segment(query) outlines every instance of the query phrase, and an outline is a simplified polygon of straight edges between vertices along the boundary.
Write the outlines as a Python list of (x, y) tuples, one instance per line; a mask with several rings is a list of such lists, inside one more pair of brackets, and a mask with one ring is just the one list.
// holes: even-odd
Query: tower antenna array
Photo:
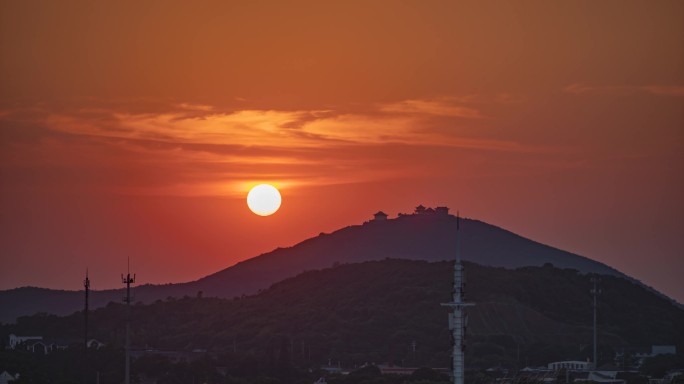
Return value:
[(83, 375), (83, 379), (85, 384), (87, 381), (87, 374), (88, 360), (87, 362), (88, 354), (88, 325), (89, 303), (89, 296), (90, 282), (88, 274), (88, 269), (86, 269), (86, 275), (84, 281), (83, 281), (85, 301), (84, 304), (84, 354)]
[(126, 284), (126, 294), (123, 300), (126, 304), (126, 328), (125, 351), (125, 384), (130, 384), (130, 328), (131, 316), (130, 305), (132, 298), (131, 293), (131, 289), (130, 285), (135, 282), (136, 275), (134, 273), (132, 278), (130, 272), (130, 271), (130, 257), (128, 260), (128, 271), (125, 278), (123, 274), (121, 275), (122, 283)]
[(457, 212), (456, 251), (456, 258), (454, 272), (453, 301), (448, 303), (442, 303), (441, 305), (451, 308), (452, 312), (449, 315), (449, 327), (452, 332), (453, 341), (452, 364), (452, 372), (454, 384), (464, 384), (464, 369), (465, 339), (467, 324), (467, 316), (465, 313), (465, 307), (472, 306), (476, 304), (465, 302), (465, 284), (463, 280), (463, 275), (464, 269), (461, 263), (460, 246), (460, 216)]

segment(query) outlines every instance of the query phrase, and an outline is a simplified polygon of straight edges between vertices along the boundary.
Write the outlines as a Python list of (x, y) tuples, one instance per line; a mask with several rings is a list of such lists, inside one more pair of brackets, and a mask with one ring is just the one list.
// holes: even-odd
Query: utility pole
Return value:
[(131, 317), (130, 304), (132, 299), (131, 294), (130, 285), (135, 282), (135, 274), (131, 278), (130, 269), (130, 258), (128, 261), (128, 272), (125, 278), (123, 274), (121, 275), (122, 283), (126, 284), (126, 296), (124, 297), (124, 301), (126, 304), (126, 328), (125, 351), (125, 384), (130, 384), (130, 327)]
[(592, 293), (593, 297), (593, 361), (594, 369), (598, 369), (597, 354), (597, 295), (601, 293), (601, 290), (597, 288), (597, 284), (601, 281), (598, 277), (592, 277), (591, 282), (593, 283), (593, 287), (590, 292)]
[(90, 281), (88, 275), (88, 270), (86, 270), (86, 274), (85, 279), (83, 282), (85, 299), (84, 308), (84, 355), (83, 374), (83, 378), (84, 384), (87, 383), (88, 352), (88, 325), (89, 303), (89, 297)]
[(456, 258), (454, 274), (453, 301), (448, 303), (441, 303), (442, 306), (450, 307), (453, 311), (449, 316), (449, 325), (453, 338), (452, 367), (454, 384), (464, 384), (464, 372), (465, 336), (467, 325), (467, 316), (465, 313), (465, 307), (472, 306), (476, 304), (465, 302), (465, 284), (463, 280), (463, 273), (464, 269), (461, 263), (460, 246), (460, 217), (457, 212), (456, 252)]

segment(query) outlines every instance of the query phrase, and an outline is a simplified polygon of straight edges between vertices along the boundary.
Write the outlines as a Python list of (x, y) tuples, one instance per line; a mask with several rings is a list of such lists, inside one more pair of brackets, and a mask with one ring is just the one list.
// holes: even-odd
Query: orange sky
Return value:
[[(684, 151), (684, 3), (680, 1), (468, 2), (447, 1), (243, 2), (148, 2), (1, 1), (0, 6), (0, 290), (25, 285), (77, 289), (88, 266), (95, 289), (116, 287), (129, 255), (141, 283), (162, 283), (192, 280), (266, 251), (367, 219), (380, 208), (392, 216), (418, 205), (444, 205), (535, 240), (607, 263), (684, 303)], [(281, 189), (284, 205), (276, 215), (265, 218), (250, 214), (244, 200), (249, 184), (271, 182)]]

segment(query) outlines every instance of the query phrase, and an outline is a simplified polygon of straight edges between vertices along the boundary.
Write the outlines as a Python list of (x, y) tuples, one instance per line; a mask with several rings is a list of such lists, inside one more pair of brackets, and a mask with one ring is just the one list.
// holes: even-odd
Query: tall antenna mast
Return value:
[(593, 361), (594, 369), (598, 369), (597, 352), (597, 295), (601, 293), (601, 290), (597, 288), (597, 284), (600, 282), (600, 278), (596, 277), (592, 277), (591, 282), (593, 283), (593, 287), (590, 292), (592, 293), (593, 297), (593, 357)]
[(86, 274), (85, 279), (83, 282), (85, 298), (84, 309), (84, 355), (83, 376), (84, 384), (87, 383), (87, 374), (88, 360), (87, 362), (88, 354), (88, 325), (89, 303), (89, 296), (90, 282), (88, 274), (88, 269), (86, 269)]
[(450, 307), (453, 311), (449, 315), (449, 327), (452, 332), (453, 341), (452, 364), (452, 372), (454, 384), (464, 384), (464, 371), (465, 337), (467, 325), (467, 316), (465, 313), (465, 307), (472, 306), (476, 304), (465, 302), (465, 284), (463, 280), (463, 273), (464, 269), (461, 263), (460, 246), (460, 216), (457, 211), (456, 251), (456, 259), (454, 271), (453, 301), (448, 303), (441, 303), (442, 306)]
[(126, 318), (126, 328), (125, 351), (125, 384), (130, 384), (130, 325), (131, 319), (130, 304), (132, 299), (131, 294), (131, 289), (130, 287), (131, 283), (135, 283), (135, 274), (131, 278), (130, 269), (130, 258), (128, 258), (128, 271), (126, 277), (121, 274), (122, 283), (126, 284), (126, 295), (123, 300), (126, 304), (127, 309)]

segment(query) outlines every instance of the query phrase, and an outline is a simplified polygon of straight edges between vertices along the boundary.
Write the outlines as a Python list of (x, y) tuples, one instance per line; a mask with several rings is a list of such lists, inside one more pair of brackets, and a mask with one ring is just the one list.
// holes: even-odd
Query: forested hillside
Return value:
[[(398, 260), (386, 260), (336, 266), (329, 269), (307, 272), (278, 283), (256, 295), (233, 299), (202, 298), (203, 292), (180, 299), (159, 300), (149, 305), (133, 305), (132, 337), (134, 348), (188, 351), (200, 349), (213, 353), (235, 352), (264, 360), (287, 345), (293, 364), (301, 366), (337, 361), (346, 366), (388, 361), (420, 366), (449, 367), (450, 342), (446, 309), (439, 304), (450, 300), (453, 263)], [(586, 359), (590, 354), (592, 312), (589, 276), (570, 269), (558, 269), (549, 265), (511, 270), (466, 263), (467, 299), (478, 304), (469, 311), (467, 359), (470, 367), (538, 365), (561, 359)], [(614, 348), (649, 346), (653, 344), (674, 344), (684, 349), (684, 311), (665, 299), (622, 278), (602, 276), (598, 315), (600, 351), (604, 362), (611, 360)], [(78, 340), (83, 335), (83, 314), (78, 312), (68, 316), (38, 315), (20, 318), (17, 324), (2, 326), (2, 334), (41, 335), (45, 337)], [(123, 304), (112, 303), (90, 313), (91, 335), (111, 346), (123, 346), (125, 310)], [(415, 353), (410, 346), (416, 341)]]

